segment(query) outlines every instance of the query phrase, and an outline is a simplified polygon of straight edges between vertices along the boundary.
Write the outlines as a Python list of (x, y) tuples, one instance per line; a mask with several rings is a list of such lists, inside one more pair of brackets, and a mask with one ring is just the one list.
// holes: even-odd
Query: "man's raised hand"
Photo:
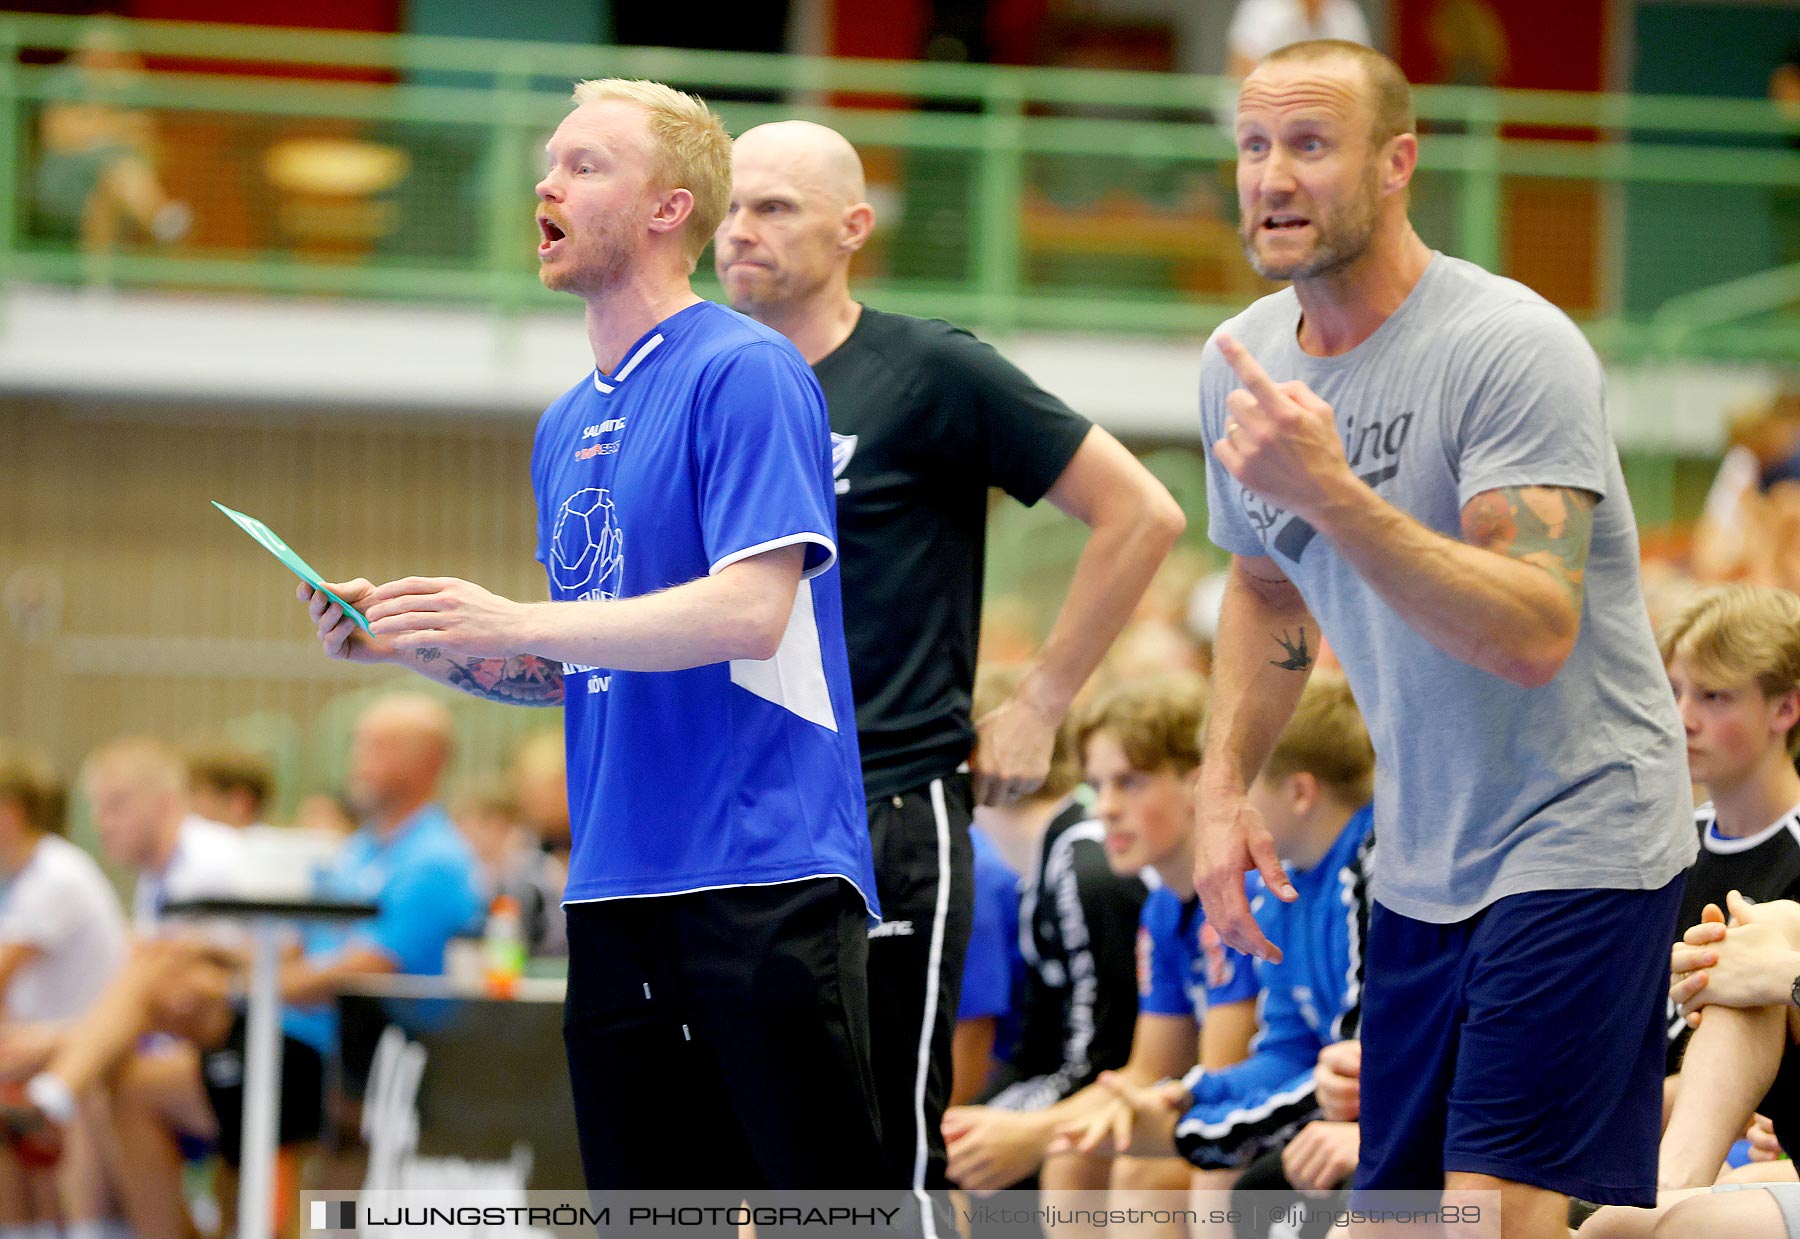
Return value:
[(1299, 381), (1276, 383), (1246, 349), (1229, 334), (1219, 333), (1214, 339), (1243, 386), (1227, 395), (1224, 436), (1213, 443), (1214, 453), (1222, 465), (1245, 487), (1268, 502), (1309, 519), (1332, 485), (1352, 478), (1332, 407)]

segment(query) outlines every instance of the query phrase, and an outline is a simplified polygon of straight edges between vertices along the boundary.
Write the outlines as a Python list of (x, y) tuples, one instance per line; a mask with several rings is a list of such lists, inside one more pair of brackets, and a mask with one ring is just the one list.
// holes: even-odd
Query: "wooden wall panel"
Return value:
[[(380, 412), (357, 418), (249, 410), (198, 415), (178, 410), (93, 406), (37, 399), (0, 402), (0, 671), (0, 732), (42, 745), (70, 772), (93, 746), (120, 733), (151, 732), (178, 743), (219, 731), (265, 744), (289, 777), (283, 801), (323, 786), (342, 769), (342, 749), (353, 708), (382, 683), (424, 684), (404, 673), (332, 665), (316, 652), (287, 572), (209, 506), (213, 498), (263, 518), (327, 577), (365, 575), (380, 581), (413, 572), (465, 576), (513, 597), (543, 598), (528, 472), (531, 426), (528, 420), (464, 421)], [(521, 729), (560, 721), (550, 712), (512, 710), (456, 696), (465, 742), (463, 774), (491, 771)], [(31, 632), (35, 610), (10, 599), (44, 590), (61, 593), (60, 615), (49, 632)]]

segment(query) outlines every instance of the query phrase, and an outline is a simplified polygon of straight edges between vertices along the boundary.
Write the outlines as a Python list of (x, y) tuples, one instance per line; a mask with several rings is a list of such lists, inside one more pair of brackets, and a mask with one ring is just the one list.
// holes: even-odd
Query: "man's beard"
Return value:
[(1290, 280), (1314, 278), (1331, 274), (1350, 266), (1365, 253), (1373, 237), (1378, 218), (1380, 198), (1376, 170), (1370, 167), (1356, 197), (1333, 217), (1313, 217), (1311, 223), (1317, 236), (1311, 253), (1286, 261), (1287, 266), (1263, 257), (1255, 246), (1261, 230), (1260, 213), (1244, 220), (1240, 227), (1240, 238), (1248, 261), (1260, 277), (1271, 280)]
[(598, 230), (590, 234), (572, 256), (557, 264), (540, 265), (539, 273), (542, 283), (551, 290), (585, 296), (598, 295), (619, 283), (631, 265), (632, 252), (624, 229), (617, 221), (607, 220)]

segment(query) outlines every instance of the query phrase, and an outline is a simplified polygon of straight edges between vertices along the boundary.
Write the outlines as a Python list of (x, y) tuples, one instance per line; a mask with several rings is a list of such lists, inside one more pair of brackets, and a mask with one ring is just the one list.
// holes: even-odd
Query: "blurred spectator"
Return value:
[(457, 829), (469, 846), (478, 868), (477, 887), (484, 902), (494, 898), (518, 848), (532, 846), (513, 797), (502, 784), (485, 783), (458, 797), (452, 806), (451, 815)]
[(1227, 75), (1241, 81), (1261, 59), (1277, 49), (1293, 43), (1319, 39), (1335, 39), (1372, 46), (1372, 39), (1365, 15), (1355, 0), (1240, 0), (1227, 35)]
[[(186, 1239), (192, 1230), (182, 1191), (181, 1136), (216, 1140), (227, 1166), (234, 1166), (241, 1146), (245, 1020), (229, 999), (244, 965), (234, 954), (192, 934), (144, 943), (86, 1017), (59, 1040), (20, 1098), (0, 1106), (0, 1117), (15, 1140), (55, 1150), (70, 1133), (84, 1095), (105, 1089), (117, 1146), (121, 1199), (139, 1239)], [(329, 1001), (342, 985), (357, 978), (394, 973), (441, 974), (446, 943), (479, 917), (472, 856), (434, 799), (454, 746), (450, 713), (439, 700), (419, 694), (392, 694), (379, 699), (361, 715), (352, 734), (351, 792), (368, 819), (318, 884), (321, 897), (374, 902), (379, 911), (367, 922), (306, 932), (302, 953), (284, 963), (279, 983), (285, 1004), (280, 1082), (280, 1138), (285, 1145), (314, 1138), (322, 1127), (323, 1061), (335, 1049), (336, 1019)], [(183, 1040), (147, 1051), (137, 1049), (143, 1033), (163, 1031)]]
[(201, 816), (239, 829), (264, 822), (273, 786), (273, 774), (268, 760), (262, 755), (228, 745), (213, 745), (190, 752), (188, 763), (193, 809)]
[(1170, 674), (1204, 676), (1208, 662), (1201, 648), (1183, 626), (1162, 621), (1132, 620), (1107, 654), (1106, 675), (1113, 682), (1123, 682)]
[(151, 738), (131, 738), (110, 743), (92, 754), (85, 765), (82, 782), (106, 858), (137, 870), (133, 907), (134, 928), (141, 934), (154, 929), (169, 901), (231, 890), (242, 858), (242, 837), (230, 828), (192, 811), (188, 768), (173, 749)]
[(1042, 619), (1039, 608), (1018, 595), (1007, 594), (983, 599), (978, 646), (981, 660), (998, 665), (1025, 664), (1036, 656), (1042, 633)]
[[(1778, 185), (1772, 190), (1776, 232), (1776, 264), (1782, 265), (1800, 262), (1800, 191), (1791, 185)], [(1769, 80), (1768, 96), (1789, 120), (1800, 119), (1800, 37), (1789, 44)], [(1790, 149), (1800, 149), (1800, 134), (1791, 134), (1786, 141)]]
[(293, 824), (296, 829), (315, 832), (345, 840), (356, 831), (357, 825), (355, 812), (346, 796), (340, 792), (310, 794), (301, 800), (294, 811)]
[[(62, 838), (64, 796), (47, 763), (38, 756), (0, 744), (0, 980), (7, 1034), (44, 1043), (88, 1008), (123, 962), (127, 928), (117, 895), (92, 857)], [(93, 1239), (105, 1206), (98, 1194), (82, 1190), (95, 1178), (80, 1163), (80, 1154), (61, 1167), (27, 1167), (8, 1154), (0, 1157), (0, 1234), (34, 1219), (54, 1235), (58, 1221), (68, 1239)], [(92, 1141), (83, 1147), (92, 1165)]]
[(157, 143), (152, 120), (147, 114), (121, 105), (117, 98), (143, 71), (142, 59), (122, 45), (112, 27), (97, 24), (71, 56), (56, 96), (44, 106), (40, 119), (40, 151), (33, 182), (33, 202), (39, 217), (53, 233), (78, 240), (84, 254), (115, 249), (125, 237), (128, 224), (162, 244), (184, 237), (191, 224), (191, 209), (170, 197), (157, 174)]
[(1768, 89), (1769, 97), (1780, 105), (1784, 113), (1800, 118), (1800, 38), (1788, 45), (1781, 61), (1772, 72)]
[(1506, 29), (1493, 5), (1486, 0), (1440, 0), (1429, 15), (1427, 30), (1436, 65), (1434, 81), (1440, 84), (1474, 87), (1494, 87), (1502, 84), (1510, 65), (1510, 48)]
[(118, 897), (93, 858), (63, 838), (63, 794), (45, 761), (0, 743), (0, 883), (0, 990), (6, 1022), (59, 1022), (85, 1011), (122, 961), (127, 933)]
[(1800, 393), (1786, 392), (1766, 406), (1735, 418), (1730, 427), (1730, 446), (1711, 487), (1695, 529), (1692, 562), (1694, 573), (1701, 581), (1742, 583), (1800, 590)]
[(501, 892), (514, 896), (523, 914), (529, 952), (534, 956), (560, 956), (568, 953), (562, 898), (567, 878), (571, 843), (565, 740), (560, 729), (546, 728), (527, 734), (514, 754), (511, 772), (513, 794), (523, 821), (531, 835), (530, 846), (519, 853)]

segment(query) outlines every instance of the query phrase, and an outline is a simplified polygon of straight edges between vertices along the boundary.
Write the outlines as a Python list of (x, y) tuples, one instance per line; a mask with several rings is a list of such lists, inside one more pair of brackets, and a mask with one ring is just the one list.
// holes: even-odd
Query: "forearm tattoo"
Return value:
[(560, 706), (564, 699), (564, 680), (561, 664), (535, 655), (525, 655), (508, 658), (463, 658), (447, 656), (438, 647), (424, 647), (414, 652), (416, 661), (423, 666), (448, 658), (447, 666), (441, 674), (445, 683), (471, 695), (502, 704), (545, 707)]
[(1280, 634), (1272, 634), (1275, 641), (1287, 652), (1287, 658), (1280, 660), (1269, 659), (1270, 665), (1284, 670), (1307, 671), (1313, 666), (1316, 657), (1309, 649), (1304, 625), (1298, 628), (1295, 638), (1290, 639), (1285, 629)]
[(1596, 496), (1582, 490), (1546, 487), (1514, 487), (1485, 492), (1469, 502), (1463, 518), (1466, 541), (1544, 569), (1563, 588), (1578, 611), (1582, 606), (1585, 587), (1585, 572), (1590, 549)]

